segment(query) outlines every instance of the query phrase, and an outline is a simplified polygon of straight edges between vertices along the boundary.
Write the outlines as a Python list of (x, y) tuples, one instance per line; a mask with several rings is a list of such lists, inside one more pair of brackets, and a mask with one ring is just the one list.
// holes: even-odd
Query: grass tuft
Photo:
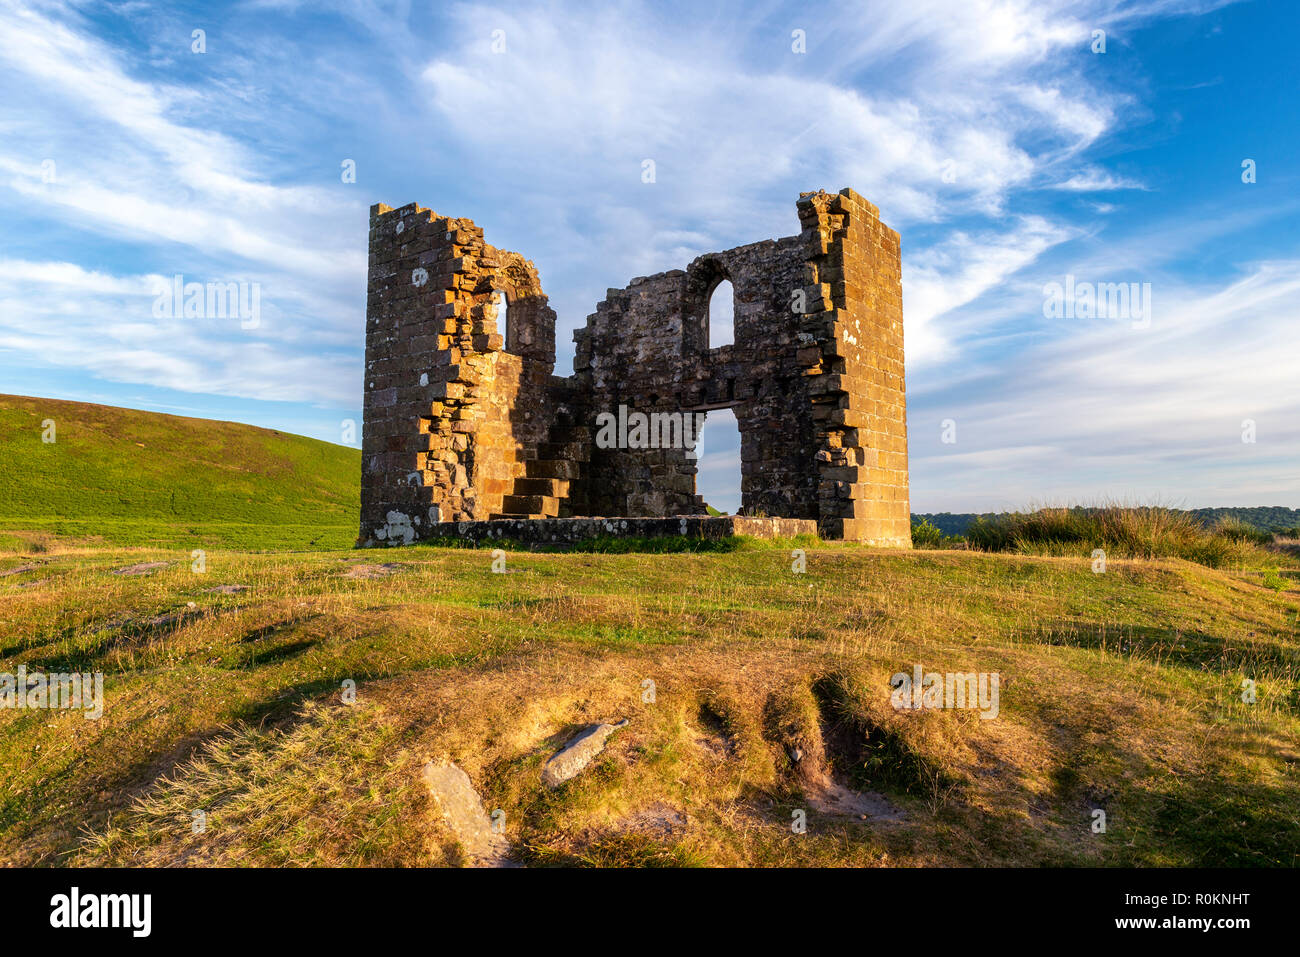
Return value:
[(1031, 512), (1007, 514), (990, 519), (978, 518), (966, 532), (967, 542), (981, 550), (1046, 555), (1090, 555), (1094, 549), (1103, 549), (1109, 558), (1180, 558), (1213, 568), (1256, 568), (1278, 567), (1276, 556), (1260, 546), (1272, 541), (1272, 535), (1234, 519), (1223, 519), (1214, 529), (1206, 529), (1189, 513), (1156, 506), (1134, 507), (1111, 504), (1095, 507), (1045, 508)]

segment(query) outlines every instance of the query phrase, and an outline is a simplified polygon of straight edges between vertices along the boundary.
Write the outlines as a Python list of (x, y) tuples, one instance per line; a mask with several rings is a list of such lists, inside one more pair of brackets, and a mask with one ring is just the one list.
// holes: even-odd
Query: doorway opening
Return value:
[(697, 459), (697, 491), (711, 510), (710, 514), (716, 513), (734, 515), (739, 514), (742, 502), (741, 479), (741, 437), (737, 420), (732, 408), (709, 410), (696, 447)]

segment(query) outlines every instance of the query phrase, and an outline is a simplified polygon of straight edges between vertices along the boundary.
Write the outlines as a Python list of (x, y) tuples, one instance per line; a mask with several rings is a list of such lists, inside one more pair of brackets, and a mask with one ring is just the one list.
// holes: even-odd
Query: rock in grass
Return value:
[(603, 751), (606, 739), (615, 731), (626, 726), (629, 722), (627, 718), (615, 724), (604, 723), (590, 726), (566, 744), (564, 748), (549, 759), (543, 769), (542, 776), (543, 782), (550, 787), (555, 787), (576, 776), (598, 755)]
[(405, 566), (398, 563), (386, 563), (382, 564), (355, 564), (342, 574), (343, 578), (364, 579), (382, 578), (393, 574)]
[(430, 761), (423, 769), (423, 779), (444, 820), (461, 845), (472, 864), (478, 865), (501, 866), (507, 863), (508, 845), (504, 835), (494, 830), (490, 819), (467, 774), (454, 763)]

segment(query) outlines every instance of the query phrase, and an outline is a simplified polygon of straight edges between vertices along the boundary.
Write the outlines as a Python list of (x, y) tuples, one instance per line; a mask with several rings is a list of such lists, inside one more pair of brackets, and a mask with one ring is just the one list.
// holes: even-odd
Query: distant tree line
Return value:
[[(1207, 528), (1216, 527), (1223, 519), (1234, 519), (1267, 532), (1279, 532), (1297, 528), (1300, 524), (1300, 510), (1278, 506), (1261, 506), (1257, 507), (1220, 507), (1185, 510), (1171, 509), (1171, 511), (1186, 511)], [(943, 513), (914, 513), (912, 517), (914, 525), (924, 520), (947, 536), (964, 536), (975, 519), (983, 518), (987, 522), (1012, 513)], [(1096, 509), (1081, 507), (1077, 511), (1090, 512)]]

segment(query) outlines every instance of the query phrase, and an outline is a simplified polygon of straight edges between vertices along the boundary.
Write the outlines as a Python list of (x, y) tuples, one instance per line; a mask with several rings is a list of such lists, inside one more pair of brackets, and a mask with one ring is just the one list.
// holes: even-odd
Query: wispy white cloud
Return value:
[[(725, 194), (729, 201), (713, 220), (725, 228), (749, 220), (762, 192), (797, 175), (821, 185), (852, 183), (863, 194), (877, 196), (892, 222), (934, 219), (970, 210), (997, 212), (1011, 190), (1030, 181), (1039, 167), (1098, 139), (1113, 122), (1113, 95), (1079, 77), (1055, 51), (1087, 39), (1085, 27), (1059, 7), (1004, 3), (946, 4), (918, 3), (874, 9), (871, 30), (861, 29), (861, 17), (831, 8), (808, 14), (807, 32), (816, 56), (793, 53), (787, 33), (758, 18), (731, 20), (719, 31), (648, 28), (644, 5), (615, 5), (585, 19), (575, 44), (572, 23), (548, 10), (506, 12), (465, 5), (455, 8), (453, 43), (423, 69), (432, 107), (464, 142), (531, 164), (563, 143), (570, 175), (597, 191), (613, 191), (639, 177), (644, 157), (659, 163), (656, 193), (684, 214)], [(873, 77), (911, 70), (923, 62), (926, 72), (904, 90), (883, 84), (877, 94), (859, 73), (868, 63)], [(822, 52), (829, 36), (849, 40), (850, 53)], [(486, 27), (502, 30), (503, 50), (494, 54)], [(1021, 143), (1030, 136), (1040, 143), (1034, 152)], [(626, 28), (631, 21), (642, 25), (633, 37)], [(1063, 93), (1067, 80), (1079, 93)]]
[[(171, 289), (174, 277), (161, 274), (114, 276), (66, 262), (0, 259), (0, 355), (7, 351), (46, 365), (90, 374), (107, 381), (145, 384), (182, 391), (271, 400), (322, 403), (348, 408), (356, 385), (352, 342), (299, 328), (273, 300), (264, 303), (257, 327), (245, 328), (237, 316), (192, 318), (154, 314), (160, 295)], [(203, 282), (205, 277), (190, 276), (185, 280)]]
[[(201, 94), (197, 89), (133, 80), (122, 53), (75, 26), (76, 16), (65, 10), (66, 22), (20, 3), (0, 4), (0, 71), (19, 88), (31, 89), (48, 111), (46, 123), (0, 145), (0, 172), (9, 175), (5, 185), (30, 206), (84, 229), (190, 251), (172, 258), (225, 257), (255, 264), (259, 270), (282, 270), (294, 283), (339, 283), (339, 278), (364, 271), (364, 253), (350, 234), (366, 219), (363, 205), (320, 187), (272, 184), (256, 176), (261, 158), (226, 132), (187, 122), (187, 113)], [(55, 174), (50, 182), (41, 163), (52, 160)], [(10, 102), (8, 111), (20, 112), (24, 104)], [(86, 149), (88, 131), (95, 148)]]
[[(1189, 505), (1290, 503), (1300, 485), (1300, 378), (1300, 339), (1278, 333), (1291, 323), (1300, 286), (1300, 260), (1258, 262), (1235, 280), (1219, 285), (1166, 279), (1154, 288), (1154, 316), (1148, 329), (1109, 319), (1052, 321), (1075, 326), (1065, 335), (1017, 354), (1014, 373), (985, 364), (948, 388), (913, 397), (910, 423), (914, 479), (914, 497), (919, 511), (935, 507), (940, 498), (951, 510), (990, 508), (988, 489), (998, 489), (997, 507), (1019, 507), (1051, 498), (1060, 502), (1092, 501), (1109, 492), (1121, 498), (1173, 501)], [(946, 446), (941, 440), (941, 420), (955, 418), (958, 442)], [(1245, 420), (1255, 423), (1256, 442), (1242, 442)]]
[(990, 231), (977, 235), (957, 230), (942, 241), (906, 258), (904, 263), (905, 335), (908, 363), (923, 365), (953, 358), (955, 324), (945, 325), (943, 317), (1007, 282), (1010, 277), (1039, 258), (1045, 251), (1078, 235), (1079, 230), (1049, 221), (1041, 217), (1021, 217), (1011, 229), (1001, 232)]
[(1149, 187), (1139, 181), (1115, 175), (1101, 170), (1091, 169), (1070, 176), (1067, 180), (1047, 184), (1047, 188), (1075, 192), (1090, 192), (1137, 189), (1144, 190)]

